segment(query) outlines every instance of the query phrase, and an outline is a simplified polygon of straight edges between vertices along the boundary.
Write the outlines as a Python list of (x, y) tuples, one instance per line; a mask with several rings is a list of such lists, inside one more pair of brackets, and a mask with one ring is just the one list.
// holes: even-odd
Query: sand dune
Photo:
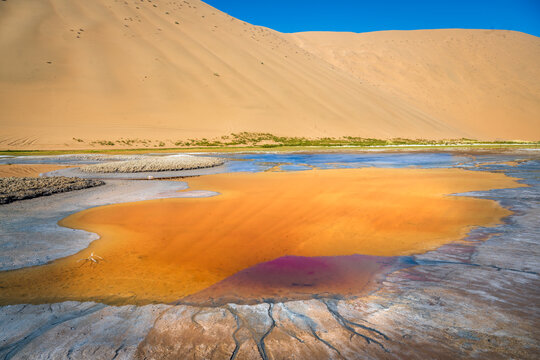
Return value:
[(475, 137), (536, 140), (540, 138), (540, 39), (534, 36), (512, 31), (476, 30), (448, 29), (450, 30), (390, 31), (360, 34), (350, 33), (299, 33), (291, 36), (300, 46), (364, 82), (413, 105), (420, 110)]
[[(197, 0), (160, 2), (140, 1), (26, 0), (0, 2), (0, 148), (37, 148), (88, 147), (93, 140), (148, 139), (170, 145), (181, 139), (219, 136), (241, 131), (266, 132), (282, 135), (317, 137), (336, 136), (449, 138), (464, 137), (483, 139), (502, 138), (539, 139), (540, 90), (539, 85), (540, 39), (514, 32), (456, 31), (452, 30), (363, 34), (284, 34), (237, 20)], [(96, 148), (108, 145), (95, 143)]]

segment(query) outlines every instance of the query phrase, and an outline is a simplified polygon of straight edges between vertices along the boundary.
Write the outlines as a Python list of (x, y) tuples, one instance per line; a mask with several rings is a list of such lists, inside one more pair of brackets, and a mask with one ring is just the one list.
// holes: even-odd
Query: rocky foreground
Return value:
[(103, 185), (104, 181), (93, 179), (83, 179), (71, 177), (30, 178), (6, 177), (8, 178), (0, 178), (0, 204), (5, 204), (19, 200), (28, 199), (43, 196), (47, 196), (52, 194), (77, 190)]

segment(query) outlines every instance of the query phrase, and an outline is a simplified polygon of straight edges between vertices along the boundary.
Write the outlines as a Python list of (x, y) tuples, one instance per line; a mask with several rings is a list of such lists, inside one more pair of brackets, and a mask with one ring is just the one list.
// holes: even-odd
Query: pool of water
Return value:
[(490, 170), (499, 170), (506, 169), (510, 166), (504, 163), (540, 156), (539, 150), (520, 153), (498, 154), (476, 154), (472, 155), (459, 153), (445, 152), (408, 152), (390, 153), (386, 152), (370, 153), (366, 152), (358, 153), (349, 152), (345, 153), (336, 152), (332, 153), (250, 153), (228, 154), (213, 154), (213, 156), (223, 157), (232, 160), (227, 163), (224, 172), (255, 172), (272, 170), (291, 171), (299, 171), (317, 169), (359, 168), (368, 167), (395, 168), (413, 167), (418, 168), (441, 168), (458, 167), (466, 169), (476, 169), (480, 167)]
[[(540, 158), (540, 150), (531, 149), (502, 153), (479, 152), (467, 153), (462, 151), (450, 152), (434, 152), (420, 151), (398, 152), (325, 152), (321, 153), (291, 152), (287, 153), (279, 152), (239, 153), (193, 153), (197, 156), (212, 156), (224, 158), (229, 160), (225, 165), (214, 170), (208, 169), (201, 174), (236, 172), (257, 172), (273, 170), (280, 171), (304, 171), (314, 169), (360, 168), (367, 167), (398, 168), (414, 167), (419, 168), (442, 168), (457, 167), (468, 169), (502, 170), (507, 170), (510, 166), (506, 163), (527, 159), (532, 160)], [(0, 165), (7, 164), (54, 164), (63, 165), (92, 164), (107, 161), (114, 161), (135, 159), (144, 155), (110, 155), (88, 154), (74, 154), (72, 155), (38, 156), (18, 156), (0, 157)], [(153, 156), (174, 155), (178, 153), (170, 153), (166, 154), (148, 154), (143, 156)]]
[[(464, 195), (498, 201), (504, 207), (513, 210), (516, 214), (504, 220), (504, 225), (495, 227), (476, 227), (470, 231), (467, 240), (480, 243), (489, 239), (490, 243), (519, 241), (513, 248), (523, 246), (523, 252), (517, 263), (512, 265), (513, 269), (524, 268), (537, 273), (538, 261), (537, 240), (540, 234), (536, 223), (540, 214), (540, 151), (515, 151), (506, 153), (420, 152), (407, 152), (391, 153), (387, 152), (307, 153), (258, 153), (212, 154), (229, 160), (220, 168), (204, 169), (200, 174), (249, 172), (262, 174), (232, 174), (227, 176), (249, 176), (246, 180), (262, 175), (280, 175), (272, 172), (296, 172), (308, 175), (314, 170), (361, 168), (388, 168), (393, 169), (412, 168), (429, 169), (458, 168), (467, 170), (497, 172), (521, 179), (528, 187), (471, 192)], [(214, 302), (231, 301), (231, 295), (243, 288), (250, 296), (238, 302), (258, 300), (274, 297), (279, 299), (288, 298), (292, 292), (299, 298), (317, 293), (334, 293), (342, 295), (353, 291), (336, 287), (343, 273), (352, 274), (351, 282), (341, 282), (355, 290), (361, 287), (358, 283), (362, 269), (368, 269), (366, 284), (379, 275), (410, 264), (398, 259), (388, 259), (388, 266), (376, 268), (377, 276), (372, 276), (369, 258), (361, 258), (363, 265), (355, 268), (360, 258), (352, 257), (319, 259), (314, 263), (310, 262), (313, 256), (328, 254), (311, 254), (307, 257), (300, 256), (281, 258), (292, 254), (288, 252), (282, 252), (249, 267), (196, 295), (195, 303), (205, 298), (212, 298)], [(422, 255), (413, 255), (413, 263), (429, 266), (454, 262), (463, 263), (473, 261), (469, 258), (475, 249), (460, 245), (443, 245), (442, 250), (432, 251)], [(21, 157), (1, 158), (0, 163), (51, 164), (71, 164), (104, 161), (111, 161), (110, 157), (87, 157), (79, 155)], [(283, 271), (287, 268), (299, 268), (308, 272), (308, 277), (302, 271), (295, 276)], [(270, 277), (275, 280), (272, 287), (253, 286)], [(291, 209), (288, 205), (269, 218), (279, 219), (283, 213), (290, 213)], [(332, 268), (334, 272), (317, 272), (321, 263), (328, 269)], [(274, 204), (276, 197), (271, 197), (263, 204)], [(318, 175), (314, 182), (320, 183), (324, 176)], [(187, 179), (190, 184), (195, 181), (206, 177)], [(261, 213), (261, 209), (255, 209), (247, 214)], [(238, 192), (246, 192), (246, 185), (242, 185)], [(363, 251), (353, 251), (346, 254), (363, 254)], [(305, 191), (305, 181), (297, 188)], [(242, 215), (241, 218), (253, 219), (252, 215)], [(217, 217), (220, 221), (230, 210)], [(97, 295), (88, 299), (97, 300), (102, 299)], [(461, 191), (449, 191), (445, 194), (456, 193)], [(379, 195), (374, 203), (381, 202)], [(239, 207), (235, 204), (232, 209), (236, 211)], [(276, 184), (267, 188), (275, 190)], [(182, 213), (178, 208), (173, 214)], [(390, 186), (387, 188), (402, 188), (399, 186)], [(495, 262), (490, 254), (489, 262)], [(433, 212), (427, 212), (432, 219)], [(74, 263), (79, 266), (78, 257)], [(378, 195), (387, 191), (377, 191)], [(321, 237), (317, 231), (315, 238)], [(318, 281), (310, 281), (313, 276)], [(255, 187), (259, 194), (261, 188)], [(332, 171), (320, 171), (326, 174)], [(319, 197), (322, 190), (316, 192)]]

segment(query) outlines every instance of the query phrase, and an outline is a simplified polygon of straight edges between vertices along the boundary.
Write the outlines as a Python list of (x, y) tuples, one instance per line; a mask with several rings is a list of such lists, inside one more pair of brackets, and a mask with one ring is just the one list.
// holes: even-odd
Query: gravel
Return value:
[(103, 185), (104, 181), (92, 179), (84, 179), (68, 177), (34, 178), (26, 178), (9, 177), (5, 178), (0, 178), (0, 204), (5, 204), (19, 200), (28, 199), (42, 196), (46, 196), (57, 193), (83, 189), (96, 186)]

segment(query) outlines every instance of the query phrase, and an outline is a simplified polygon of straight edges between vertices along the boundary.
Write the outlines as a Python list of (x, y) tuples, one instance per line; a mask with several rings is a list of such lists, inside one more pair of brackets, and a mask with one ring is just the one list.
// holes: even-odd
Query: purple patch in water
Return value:
[(364, 294), (375, 288), (385, 275), (395, 270), (415, 265), (410, 262), (404, 261), (399, 257), (383, 257), (363, 255), (349, 255), (345, 256), (311, 257), (286, 256), (245, 269), (219, 282), (200, 292), (181, 299), (178, 303), (192, 303), (217, 305), (231, 302), (238, 303), (255, 303), (263, 301), (280, 301), (310, 298), (322, 296), (339, 297), (346, 297)]

